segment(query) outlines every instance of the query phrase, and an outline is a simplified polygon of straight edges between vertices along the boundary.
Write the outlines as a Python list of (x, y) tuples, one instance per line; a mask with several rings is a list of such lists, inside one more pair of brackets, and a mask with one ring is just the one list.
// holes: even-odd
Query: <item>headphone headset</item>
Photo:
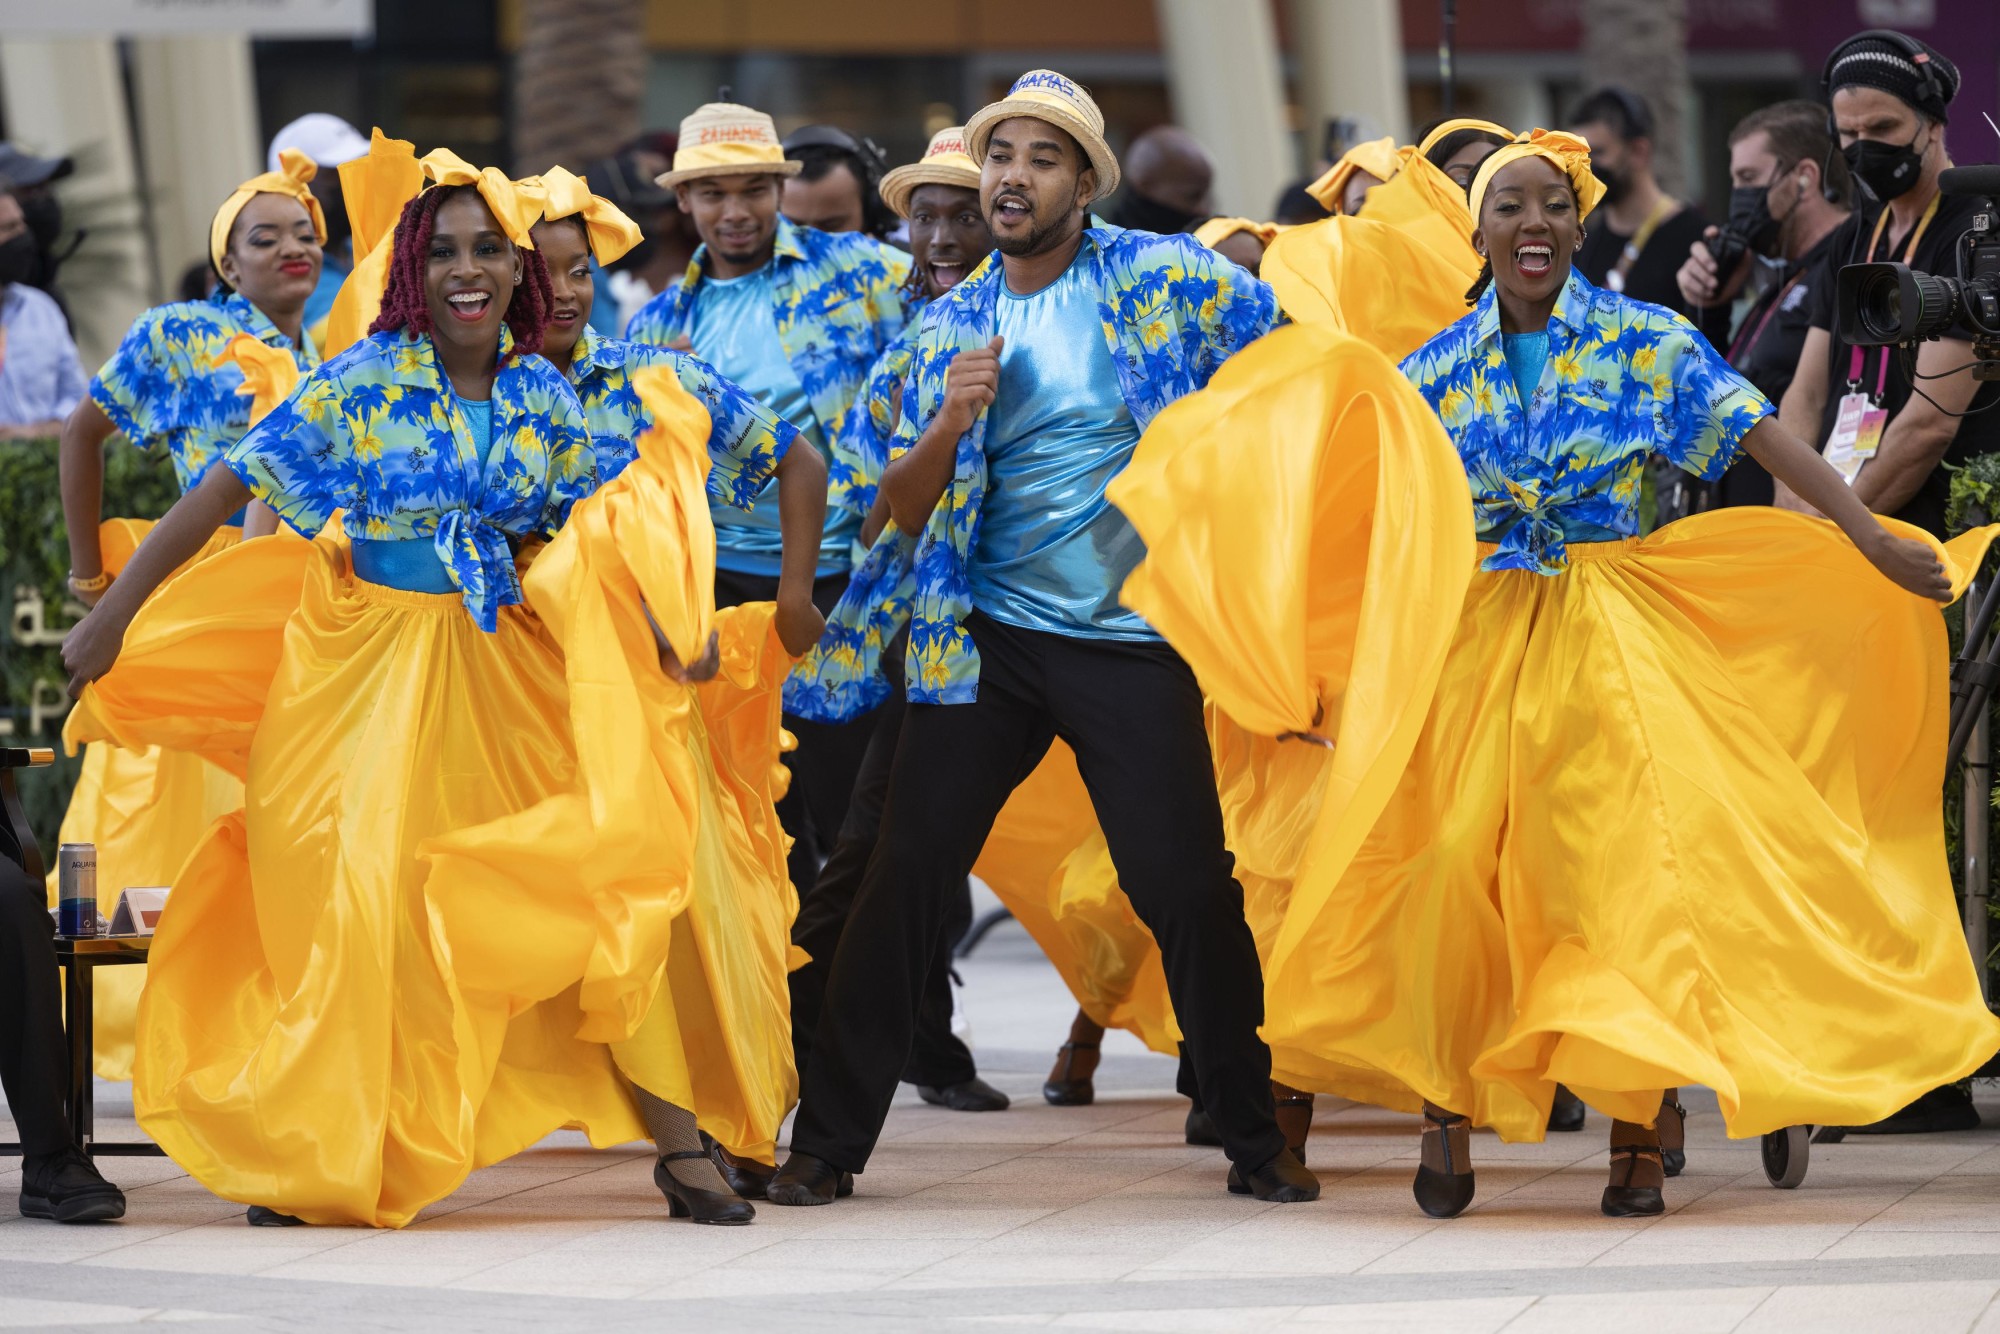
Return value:
[(1906, 54), (1918, 72), (1920, 83), (1915, 91), (1918, 99), (1943, 104), (1950, 100), (1950, 94), (1940, 80), (1930, 52), (1922, 43), (1897, 30), (1878, 28), (1858, 33), (1839, 44), (1829, 55), (1823, 67), (1821, 81), (1822, 92), (1827, 104), (1827, 130), (1837, 149), (1839, 145), (1839, 135), (1831, 104), (1832, 89), (1831, 82), (1836, 64), (1857, 43), (1872, 39), (1894, 46)]
[(781, 146), (787, 156), (809, 147), (827, 148), (852, 154), (862, 167), (867, 195), (873, 195), (888, 167), (885, 149), (866, 136), (857, 137), (831, 124), (807, 125), (785, 137)]

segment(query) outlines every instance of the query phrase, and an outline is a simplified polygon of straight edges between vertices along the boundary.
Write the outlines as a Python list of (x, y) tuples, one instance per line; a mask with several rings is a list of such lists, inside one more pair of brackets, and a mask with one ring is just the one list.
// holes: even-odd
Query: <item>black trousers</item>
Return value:
[[(890, 698), (873, 713), (873, 730), (838, 840), (809, 891), (803, 891), (791, 939), (812, 958), (788, 976), (796, 1066), (802, 1073), (809, 1064), (832, 962), (877, 841), (906, 704), (903, 689), (904, 636), (899, 636), (884, 653), (884, 668), (894, 687)], [(935, 1088), (971, 1081), (978, 1073), (971, 1052), (952, 1031), (951, 953), (971, 924), (970, 887), (962, 880), (947, 909), (945, 924), (926, 977), (909, 1057), (902, 1073), (903, 1081)]]
[[(818, 878), (820, 865), (827, 860), (844, 825), (851, 796), (874, 725), (873, 713), (846, 724), (829, 725), (785, 715), (784, 724), (799, 742), (796, 750), (782, 758), (791, 775), (790, 789), (776, 807), (783, 828), (793, 841), (787, 867), (793, 884), (803, 898)], [(714, 579), (717, 608), (776, 599), (777, 577), (741, 574), (718, 569)], [(824, 613), (830, 613), (848, 585), (847, 574), (817, 578), (812, 601)]]
[(0, 1080), (25, 1156), (50, 1156), (73, 1146), (63, 1103), (69, 1072), (67, 1048), (62, 1027), (59, 973), (53, 946), (54, 925), (45, 906), (45, 889), (13, 862), (0, 857)]
[(1059, 736), (1072, 747), (1124, 891), (1160, 946), (1168, 987), (1202, 1091), (1231, 1160), (1247, 1170), (1262, 1165), (1285, 1146), (1274, 1119), (1268, 1050), (1257, 1032), (1263, 1012), (1261, 971), (1224, 835), (1198, 685), (1186, 664), (1165, 645), (1074, 638), (1007, 626), (975, 613), (965, 624), (982, 658), (977, 702), (957, 705), (910, 704), (905, 713), (878, 843), (832, 962), (815, 1047), (804, 1076), (791, 1147), (851, 1171), (866, 1168), (911, 1048), (913, 1027), (954, 888), (967, 874), (1007, 796)]

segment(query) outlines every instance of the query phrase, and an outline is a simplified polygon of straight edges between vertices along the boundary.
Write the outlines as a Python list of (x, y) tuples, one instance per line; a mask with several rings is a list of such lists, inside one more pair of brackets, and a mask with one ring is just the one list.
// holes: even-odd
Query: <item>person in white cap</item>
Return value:
[[(900, 670), (892, 655), (887, 665), (894, 686), (874, 718), (869, 744), (854, 786), (846, 821), (815, 883), (804, 886), (791, 940), (810, 960), (789, 974), (794, 1050), (801, 1070), (810, 1056), (830, 963), (877, 839), (904, 706)], [(937, 300), (975, 271), (992, 252), (992, 238), (979, 202), (980, 170), (965, 151), (963, 127), (953, 126), (935, 133), (922, 160), (885, 173), (879, 190), (886, 209), (908, 224), (913, 268), (906, 292), (918, 306)], [(873, 366), (833, 452), (829, 501), (863, 518), (862, 538), (872, 545), (889, 517), (879, 486), (916, 350), (919, 325), (914, 320)], [(979, 1078), (971, 1051), (952, 1029), (951, 947), (972, 920), (968, 887), (962, 878), (951, 902), (953, 921), (939, 939), (904, 1076), (928, 1103), (967, 1112), (1004, 1110), (1008, 1096)]]
[(835, 954), (787, 1160), (766, 1190), (776, 1205), (826, 1204), (847, 1193), (872, 1154), (904, 1063), (949, 903), (1008, 796), (1058, 736), (1071, 746), (1124, 891), (1160, 946), (1175, 1014), (1231, 1165), (1229, 1190), (1277, 1203), (1316, 1199), (1319, 1183), (1289, 1151), (1274, 1115), (1258, 959), (1225, 839), (1198, 683), (1185, 663), (1117, 594), (1144, 546), (1105, 495), (1151, 421), (1172, 402), (1204, 386), (1229, 355), (1270, 330), (1277, 310), (1270, 288), (1191, 239), (1090, 224), (1089, 205), (1117, 188), (1119, 171), (1094, 100), (1063, 74), (1037, 69), (967, 122), (967, 149), (982, 168), (981, 201), (1000, 256), (926, 310), (901, 424), (881, 483), (896, 527), (917, 540), (903, 723), (877, 845)]
[(327, 232), (318, 282), (304, 309), (304, 323), (317, 342), (323, 340), (324, 324), (338, 290), (354, 265), (350, 226), (337, 167), (369, 154), (369, 138), (344, 119), (326, 112), (311, 112), (290, 122), (274, 134), (267, 151), (267, 170), (281, 171), (281, 157), (286, 148), (302, 152), (320, 168), (309, 187), (320, 205)]
[[(909, 256), (864, 234), (831, 234), (793, 224), (779, 215), (780, 182), (802, 170), (799, 161), (787, 161), (770, 116), (730, 102), (701, 106), (682, 122), (672, 170), (660, 176), (702, 238), (684, 279), (646, 304), (626, 328), (627, 340), (691, 351), (796, 427), (823, 456), (839, 435), (871, 365), (904, 327), (907, 312), (900, 288), (909, 271)], [(799, 748), (786, 758), (793, 782), (778, 809), (793, 843), (790, 861), (794, 885), (810, 886), (838, 834), (868, 739), (867, 719), (832, 727), (786, 716)], [(780, 508), (774, 487), (747, 514), (722, 505), (712, 507), (717, 548), (716, 598), (719, 606), (774, 599), (780, 567)], [(847, 587), (860, 519), (845, 508), (828, 505), (815, 574), (814, 602), (829, 611)]]

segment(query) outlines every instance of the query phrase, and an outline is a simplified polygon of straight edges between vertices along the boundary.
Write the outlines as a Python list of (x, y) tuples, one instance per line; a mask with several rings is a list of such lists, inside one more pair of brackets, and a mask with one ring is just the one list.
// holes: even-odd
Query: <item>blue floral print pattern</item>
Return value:
[(913, 365), (920, 314), (913, 310), (912, 321), (875, 362), (865, 377), (859, 400), (849, 414), (839, 435), (830, 444), (828, 504), (844, 508), (865, 519), (875, 503), (881, 475), (889, 460), (889, 448), (900, 416), (903, 388)]
[(1671, 311), (1598, 288), (1572, 271), (1549, 322), (1550, 349), (1539, 383), (1524, 406), (1503, 352), (1496, 295), (1491, 286), (1468, 314), (1406, 358), (1400, 367), (1437, 413), (1457, 446), (1472, 486), (1479, 537), (1498, 546), (1482, 568), (1558, 574), (1568, 567), (1567, 542), (1621, 539), (1638, 534), (1637, 509), (1645, 460), (1654, 452), (1703, 479), (1717, 479), (1741, 453), (1743, 437), (1773, 409), (1768, 400), (1731, 368), (1688, 321)]
[(498, 370), (492, 389), (492, 449), (485, 463), (427, 336), (404, 331), (373, 334), (307, 376), (288, 399), (226, 451), (225, 460), (259, 498), (306, 536), (315, 536), (339, 509), (348, 536), (373, 540), (429, 538), (477, 624), (489, 632), (496, 630), (498, 608), (522, 601), (508, 536), (554, 533), (574, 503), (595, 489), (597, 476), (586, 416), (567, 382), (546, 359), (513, 355), (511, 335), (503, 329)]
[(212, 300), (172, 303), (148, 310), (136, 321), (89, 386), (90, 396), (118, 431), (140, 448), (164, 442), (183, 491), (194, 488), (214, 461), (249, 428), (251, 398), (238, 393), (244, 374), (234, 362), (216, 366), (216, 357), (237, 334), (247, 332), (267, 344), (291, 351), (302, 372), (319, 365), (319, 355), (306, 336), (296, 348), (261, 310), (238, 292)]

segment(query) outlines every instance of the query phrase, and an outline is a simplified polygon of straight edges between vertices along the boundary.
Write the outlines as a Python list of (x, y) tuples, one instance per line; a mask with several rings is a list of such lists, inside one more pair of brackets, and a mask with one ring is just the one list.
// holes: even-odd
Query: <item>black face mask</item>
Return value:
[(1604, 203), (1614, 205), (1622, 201), (1630, 191), (1631, 179), (1622, 167), (1616, 168), (1593, 164), (1592, 171), (1604, 186)]
[(41, 268), (40, 253), (34, 236), (26, 232), (0, 244), (0, 286), (18, 283), (31, 285), (38, 279)]
[(1134, 189), (1128, 189), (1110, 220), (1117, 226), (1169, 235), (1183, 231), (1198, 215), (1147, 198)]
[(62, 229), (62, 212), (60, 202), (52, 192), (44, 188), (17, 196), (29, 233), (43, 250), (53, 249)]
[(1728, 222), (1728, 230), (1742, 238), (1752, 252), (1767, 256), (1777, 253), (1783, 223), (1771, 215), (1769, 208), (1769, 194), (1776, 182), (1775, 178), (1771, 185), (1740, 187), (1731, 189)]
[(1899, 145), (1860, 138), (1842, 148), (1843, 155), (1851, 172), (1879, 202), (1886, 203), (1908, 193), (1921, 177), (1923, 154), (1914, 148), (1916, 135), (1909, 144)]

